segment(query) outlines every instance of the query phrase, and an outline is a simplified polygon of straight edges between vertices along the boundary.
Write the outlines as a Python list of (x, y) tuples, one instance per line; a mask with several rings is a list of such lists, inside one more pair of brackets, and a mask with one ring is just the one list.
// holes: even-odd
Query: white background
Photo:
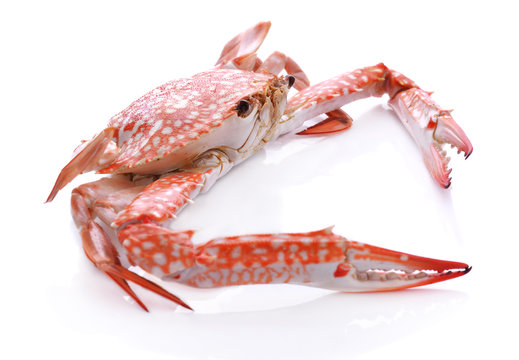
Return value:
[[(1, 357), (5, 359), (68, 355), (75, 358), (174, 359), (361, 359), (398, 358), (445, 359), (480, 357), (509, 358), (516, 354), (517, 330), (518, 182), (517, 167), (518, 93), (517, 11), (505, 2), (354, 2), (300, 1), (288, 6), (283, 2), (165, 2), (19, 2), (0, 5), (0, 70), (2, 185), (2, 236)], [(455, 108), (454, 116), (473, 142), (474, 154), (466, 161), (459, 155), (452, 163), (453, 186), (445, 191), (433, 182), (413, 141), (381, 99), (363, 101), (345, 108), (356, 119), (352, 130), (335, 136), (319, 137), (285, 136), (235, 169), (179, 216), (176, 227), (198, 229), (199, 240), (221, 235), (261, 232), (313, 230), (334, 224), (336, 232), (352, 239), (406, 252), (470, 263), (474, 269), (468, 276), (418, 289), (382, 294), (345, 294), (289, 285), (240, 287), (201, 291), (172, 283), (164, 285), (195, 308), (195, 313), (180, 309), (159, 297), (134, 287), (151, 312), (146, 314), (83, 256), (80, 241), (69, 214), (69, 193), (73, 187), (94, 177), (82, 176), (60, 193), (54, 202), (43, 205), (57, 175), (77, 144), (103, 128), (109, 118), (143, 93), (171, 79), (190, 75), (212, 67), (227, 39), (261, 20), (271, 20), (274, 25), (259, 54), (264, 57), (274, 50), (282, 50), (298, 61), (313, 82), (381, 61), (414, 79), (423, 89), (435, 91), (434, 99), (447, 109)]]

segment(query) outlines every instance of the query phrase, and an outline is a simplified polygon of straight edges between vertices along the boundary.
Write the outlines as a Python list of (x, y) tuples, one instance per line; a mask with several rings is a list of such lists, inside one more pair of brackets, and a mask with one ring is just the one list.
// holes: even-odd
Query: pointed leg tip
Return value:
[(325, 114), (329, 116), (322, 121), (316, 124), (309, 127), (301, 132), (297, 133), (297, 135), (317, 135), (332, 134), (344, 131), (349, 129), (353, 125), (353, 120), (348, 114), (338, 108), (337, 110), (332, 111)]
[(142, 309), (148, 313), (149, 313), (149, 309), (141, 302), (138, 302), (138, 304)]
[(263, 27), (270, 28), (271, 26), (271, 21), (267, 20), (269, 21), (260, 22), (259, 25)]
[(194, 309), (190, 306), (183, 302), (178, 304), (192, 311), (194, 311)]
[(148, 290), (192, 311), (195, 311), (182, 300), (169, 292), (160, 286), (121, 266), (116, 264), (103, 264), (100, 268), (109, 276), (139, 304), (145, 311), (150, 312), (131, 289), (127, 283), (128, 280), (143, 287)]
[(147, 312), (149, 312), (148, 308), (145, 305), (130, 287), (126, 280), (123, 278), (118, 276), (112, 272), (108, 269), (110, 267), (104, 265), (100, 267), (103, 272), (122, 288), (140, 307)]
[(137, 303), (143, 310), (149, 313), (149, 309), (146, 306), (135, 293), (134, 294), (132, 290), (133, 295), (131, 294), (127, 291), (127, 292)]
[(170, 293), (167, 293), (167, 295), (161, 295), (163, 296), (169, 300), (170, 300), (183, 307), (189, 310), (194, 311), (194, 309), (182, 300), (176, 296)]
[(297, 135), (310, 135), (307, 131), (307, 129), (301, 131), (297, 133), (295, 134)]
[(51, 191), (47, 198), (45, 202), (45, 204), (53, 201), (53, 200), (57, 194), (59, 190), (58, 187), (60, 185), (56, 184)]

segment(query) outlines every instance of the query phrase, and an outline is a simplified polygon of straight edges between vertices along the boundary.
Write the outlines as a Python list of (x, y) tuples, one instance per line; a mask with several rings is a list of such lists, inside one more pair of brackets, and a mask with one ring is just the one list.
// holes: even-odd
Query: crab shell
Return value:
[[(210, 149), (220, 149), (235, 163), (240, 162), (263, 147), (274, 135), (277, 126), (286, 106), (287, 96), (291, 83), (289, 77), (278, 77), (272, 74), (248, 72), (240, 70), (216, 69), (186, 78), (170, 81), (144, 95), (110, 120), (109, 127), (116, 129), (113, 140), (119, 150), (107, 166), (97, 172), (102, 173), (120, 173), (159, 174), (181, 168), (190, 167), (200, 155)], [(241, 101), (242, 108), (238, 108)]]

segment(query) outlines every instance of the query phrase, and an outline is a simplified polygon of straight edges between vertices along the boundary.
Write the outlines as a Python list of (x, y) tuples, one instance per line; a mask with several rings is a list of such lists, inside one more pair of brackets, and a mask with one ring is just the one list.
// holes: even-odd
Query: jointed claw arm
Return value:
[[(305, 121), (321, 114), (333, 111), (353, 101), (373, 96), (379, 97), (385, 94), (389, 94), (389, 104), (394, 110), (421, 150), (426, 165), (435, 180), (442, 186), (446, 188), (450, 186), (451, 180), (449, 176), (448, 159), (442, 149), (443, 143), (448, 143), (464, 152), (467, 158), (472, 152), (472, 144), (464, 132), (455, 122), (448, 111), (443, 109), (431, 99), (430, 94), (419, 88), (412, 80), (380, 63), (380, 64), (356, 70), (350, 73), (346, 73), (306, 88), (296, 94), (289, 100), (281, 133), (286, 133), (301, 126)], [(331, 130), (328, 119), (314, 126), (309, 134), (341, 131), (341, 126), (339, 122)], [(345, 123), (342, 129), (347, 129), (351, 124)]]

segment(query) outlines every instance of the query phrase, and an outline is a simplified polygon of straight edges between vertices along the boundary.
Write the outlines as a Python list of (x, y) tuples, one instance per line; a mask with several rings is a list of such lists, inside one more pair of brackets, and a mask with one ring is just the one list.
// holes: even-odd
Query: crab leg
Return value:
[[(305, 121), (318, 115), (332, 111), (352, 101), (372, 96), (381, 97), (384, 93), (390, 96), (389, 104), (395, 111), (420, 148), (426, 164), (431, 174), (439, 184), (446, 188), (450, 185), (448, 161), (440, 147), (446, 142), (458, 148), (458, 152), (463, 151), (466, 158), (472, 153), (472, 146), (468, 138), (463, 131), (455, 122), (448, 111), (441, 108), (430, 98), (430, 94), (417, 87), (414, 82), (401, 74), (387, 68), (383, 63), (373, 66), (364, 68), (340, 75), (302, 90), (291, 98), (288, 103), (284, 121), (280, 130), (280, 134), (286, 133), (301, 126)], [(341, 129), (341, 125), (333, 124), (331, 128), (328, 119), (301, 133), (311, 134), (335, 132), (348, 128), (347, 124)]]
[[(75, 224), (80, 230), (84, 252), (91, 262), (113, 280), (146, 311), (149, 311), (129, 286), (127, 281), (131, 281), (186, 308), (192, 309), (176, 296), (171, 294), (158, 285), (128, 270), (121, 265), (118, 252), (103, 229), (94, 220), (96, 205), (107, 210), (101, 214), (115, 214), (117, 207), (132, 200), (142, 187), (138, 186), (132, 186), (131, 182), (122, 178), (104, 178), (98, 181), (83, 185), (73, 190), (71, 198), (72, 213)], [(104, 198), (103, 203), (96, 202), (96, 198)], [(108, 210), (105, 206), (109, 202), (113, 205)], [(110, 201), (105, 197), (112, 193)]]
[[(107, 177), (89, 183), (83, 184), (72, 190), (72, 194), (83, 198), (93, 218), (98, 218), (108, 226), (116, 219), (118, 213), (124, 209), (144, 188), (147, 184), (151, 183), (152, 179), (145, 179), (142, 183), (138, 185), (131, 181), (124, 174), (119, 176)], [(72, 210), (74, 213), (75, 209), (73, 206)]]
[(51, 192), (47, 198), (46, 202), (52, 201), (58, 192), (79, 174), (99, 169), (112, 161), (116, 156), (118, 152), (117, 146), (112, 141), (115, 130), (114, 128), (106, 128), (92, 139), (84, 142), (74, 152), (72, 160), (62, 169)]
[(270, 22), (261, 22), (237, 35), (226, 43), (216, 64), (216, 68), (236, 68), (244, 70), (252, 70), (257, 59), (255, 53), (263, 42), (270, 28), (271, 24)]
[(112, 226), (119, 228), (130, 222), (152, 221), (159, 223), (171, 218), (198, 194), (204, 185), (207, 178), (212, 176), (213, 168), (205, 171), (187, 171), (177, 172), (159, 179), (149, 185), (119, 214), (112, 224)]
[(194, 168), (170, 174), (155, 181), (146, 187), (118, 216), (112, 224), (112, 226), (123, 230), (119, 232), (119, 240), (128, 253), (128, 258), (130, 262), (159, 277), (193, 266), (195, 262), (195, 250), (191, 240), (194, 231), (172, 231), (162, 226), (166, 221), (173, 218), (180, 210), (200, 193), (208, 190), (218, 178), (224, 175), (230, 169), (231, 164), (226, 156), (218, 150), (212, 150), (205, 153), (196, 161)]
[[(124, 189), (123, 184), (113, 184), (114, 178), (101, 179), (109, 183), (99, 187), (101, 191), (96, 194), (95, 184), (80, 188), (74, 195), (72, 205), (74, 216), (78, 218), (76, 223), (82, 232), (84, 250), (90, 260), (116, 282), (146, 310), (144, 304), (138, 300), (127, 284), (126, 280), (134, 282), (158, 294), (187, 308), (192, 309), (180, 299), (157, 285), (121, 267), (116, 250), (104, 232), (92, 219), (87, 208), (86, 201), (95, 194), (101, 199), (94, 201), (96, 213), (111, 223), (112, 227), (122, 229), (118, 234), (119, 241), (127, 251), (127, 257), (130, 262), (159, 277), (167, 273), (175, 272), (193, 266), (195, 259), (195, 251), (191, 239), (193, 231), (172, 231), (159, 225), (172, 217), (201, 192), (209, 189), (218, 177), (226, 173), (230, 168), (227, 160), (219, 151), (209, 151), (193, 163), (199, 167), (164, 176), (146, 186), (135, 186)], [(104, 193), (111, 193), (117, 185), (121, 188), (114, 197)], [(83, 231), (86, 226), (95, 228), (91, 231)]]
[(306, 233), (253, 235), (218, 238), (196, 248), (196, 265), (168, 276), (177, 281), (198, 287), (211, 287), (252, 284), (293, 283), (349, 292), (396, 290), (429, 284), (454, 278), (466, 274), (471, 268), (463, 263), (431, 259), (398, 252), (350, 241), (333, 233), (330, 228), (318, 231)]
[(160, 225), (170, 219), (198, 194), (203, 186), (207, 177), (211, 176), (212, 169), (205, 172), (195, 172), (189, 171), (176, 173), (158, 180), (146, 187), (119, 215), (112, 225), (123, 230), (118, 233), (119, 241), (127, 251), (128, 260), (134, 265), (139, 266), (146, 271), (160, 277), (171, 272), (175, 272), (190, 267), (194, 264), (195, 254), (194, 246), (191, 242), (192, 231), (172, 231)]

